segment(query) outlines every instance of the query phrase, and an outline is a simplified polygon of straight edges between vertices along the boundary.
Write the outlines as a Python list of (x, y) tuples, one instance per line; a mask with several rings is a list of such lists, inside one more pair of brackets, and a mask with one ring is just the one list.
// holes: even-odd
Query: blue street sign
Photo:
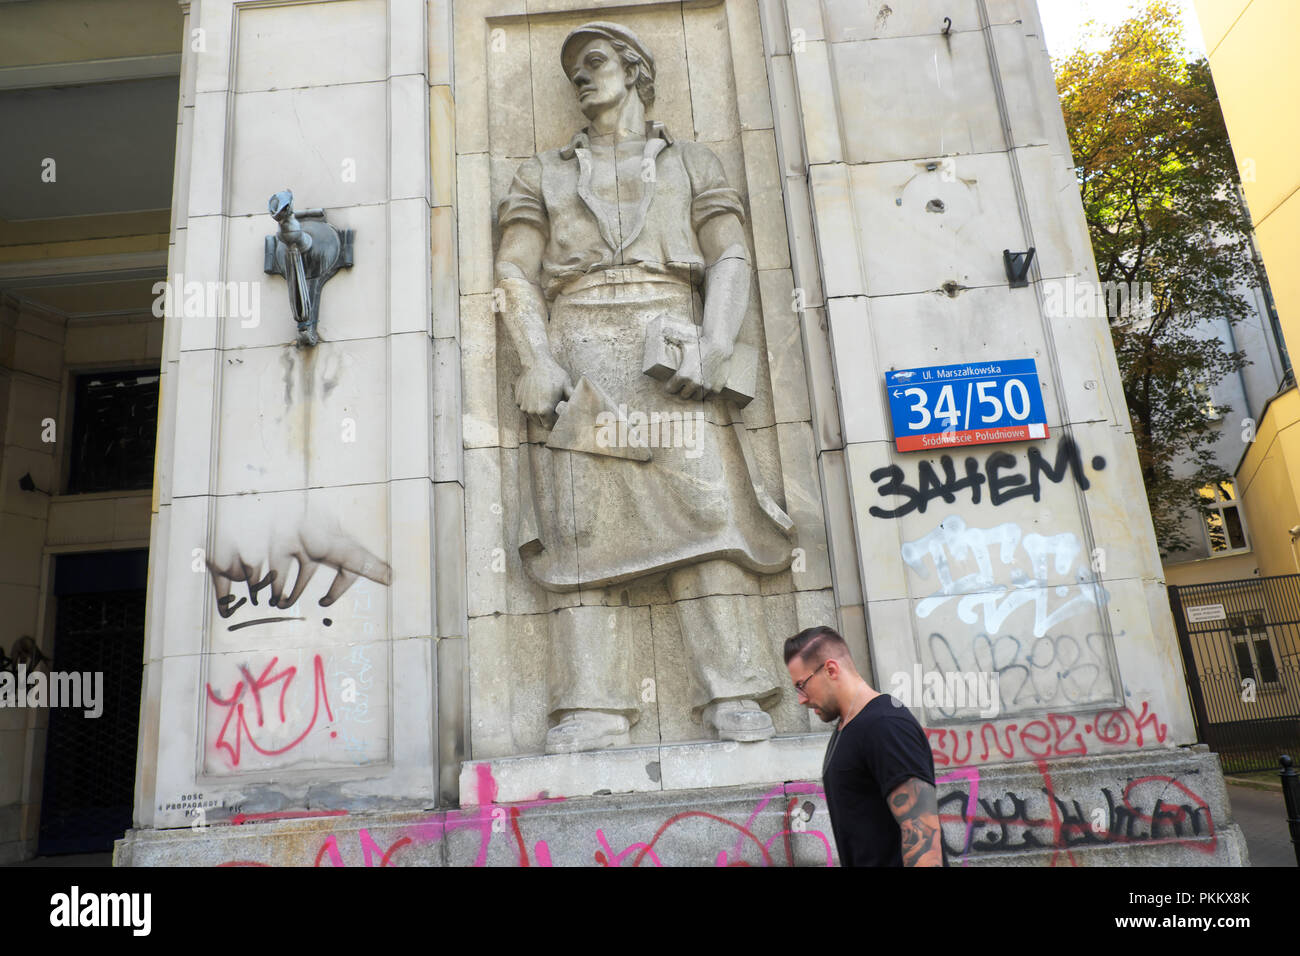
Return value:
[(990, 361), (927, 367), (887, 372), (885, 380), (897, 451), (925, 450), (965, 445), (1041, 439), (1048, 437), (1044, 404), (1034, 359)]

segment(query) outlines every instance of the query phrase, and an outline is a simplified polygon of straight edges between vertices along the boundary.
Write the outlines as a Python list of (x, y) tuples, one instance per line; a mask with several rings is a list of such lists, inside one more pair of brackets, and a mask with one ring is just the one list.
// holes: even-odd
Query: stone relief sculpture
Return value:
[(314, 346), (320, 341), (317, 331), (322, 286), (341, 268), (352, 268), (354, 230), (340, 230), (324, 221), (324, 210), (310, 209), (294, 213), (292, 192), (287, 188), (273, 195), (268, 202), (269, 212), (279, 225), (278, 235), (265, 236), (264, 273), (283, 275), (287, 282), (291, 309), (297, 325), (299, 345)]
[(702, 144), (672, 138), (662, 124), (645, 120), (654, 99), (655, 61), (634, 33), (619, 24), (592, 21), (572, 31), (561, 45), (560, 61), (589, 124), (565, 146), (522, 162), (498, 211), (501, 236), (495, 266), (503, 323), (522, 363), (514, 400), (530, 421), (530, 441), (520, 451), (520, 552), (527, 574), (548, 592), (584, 592), (580, 606), (559, 609), (553, 619), (547, 753), (624, 745), (640, 710), (632, 673), (630, 636), (613, 627), (599, 589), (664, 574), (685, 643), (693, 716), (720, 738), (754, 742), (774, 735), (769, 709), (780, 697), (782, 684), (757, 601), (760, 575), (781, 572), (791, 564), (792, 521), (763, 488), (737, 408), (753, 396), (756, 353), (735, 343), (747, 310), (753, 273), (743, 234), (744, 209), (717, 156)]

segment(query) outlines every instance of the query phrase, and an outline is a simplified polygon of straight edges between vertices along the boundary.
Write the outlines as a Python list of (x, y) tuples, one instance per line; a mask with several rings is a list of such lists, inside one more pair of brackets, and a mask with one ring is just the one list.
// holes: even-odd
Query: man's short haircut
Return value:
[(784, 644), (784, 660), (787, 665), (797, 656), (810, 666), (820, 664), (831, 657), (852, 659), (847, 644), (839, 633), (827, 625), (809, 628), (786, 640)]

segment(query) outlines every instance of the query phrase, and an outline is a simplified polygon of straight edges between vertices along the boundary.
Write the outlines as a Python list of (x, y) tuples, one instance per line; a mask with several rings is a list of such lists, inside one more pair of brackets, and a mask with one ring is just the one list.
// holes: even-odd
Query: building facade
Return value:
[[(628, 3), (611, 12), (586, 0), (333, 0), (293, 3), (192, 0), (169, 29), (180, 60), (165, 269), (151, 263), (164, 298), (133, 825), (114, 853), (116, 863), (451, 864), (829, 863), (834, 857), (819, 776), (827, 732), (779, 673), (782, 639), (812, 624), (835, 624), (876, 686), (897, 696), (925, 723), (936, 763), (945, 848), (951, 862), (1020, 865), (1084, 862), (1242, 863), (1246, 853), (1213, 755), (1198, 748), (1104, 311), (1059, 316), (1047, 306), (1055, 287), (1097, 280), (1050, 67), (1033, 3), (1003, 0), (911, 5), (763, 0)], [(990, 431), (965, 448), (940, 432), (917, 451), (900, 451), (886, 375), (957, 365), (969, 376), (1030, 358), (1043, 414), (1021, 442)], [(561, 62), (574, 28), (593, 22), (633, 53), (646, 127), (625, 157), (587, 127), (582, 67)], [(623, 394), (651, 395), (657, 376), (710, 383), (670, 441), (605, 440), (587, 424), (640, 427)], [(31, 526), (27, 558), (10, 560), (36, 629), (58, 619), (57, 586), (29, 569), (55, 560), (48, 528)], [(9, 786), (8, 854), (31, 855), (42, 788), (33, 769)], [(44, 712), (8, 712), (7, 746), (40, 764)], [(689, 359), (724, 327), (733, 340), (725, 385)], [(26, 451), (34, 412), (11, 401), (6, 425)], [(48, 394), (78, 389), (51, 354)], [(36, 326), (15, 291), (13, 328)], [(58, 663), (57, 623), (40, 637)], [(1008, 386), (998, 405), (1029, 410)]]

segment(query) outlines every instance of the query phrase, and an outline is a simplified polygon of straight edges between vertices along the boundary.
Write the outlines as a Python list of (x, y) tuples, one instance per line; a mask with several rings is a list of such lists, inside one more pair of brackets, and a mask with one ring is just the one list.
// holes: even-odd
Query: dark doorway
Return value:
[(47, 736), (38, 848), (38, 855), (104, 852), (131, 827), (143, 658), (147, 560), (147, 549), (58, 556), (55, 563), (54, 591), (57, 598), (52, 673), (103, 674), (101, 715), (92, 719), (81, 708), (50, 707)]

